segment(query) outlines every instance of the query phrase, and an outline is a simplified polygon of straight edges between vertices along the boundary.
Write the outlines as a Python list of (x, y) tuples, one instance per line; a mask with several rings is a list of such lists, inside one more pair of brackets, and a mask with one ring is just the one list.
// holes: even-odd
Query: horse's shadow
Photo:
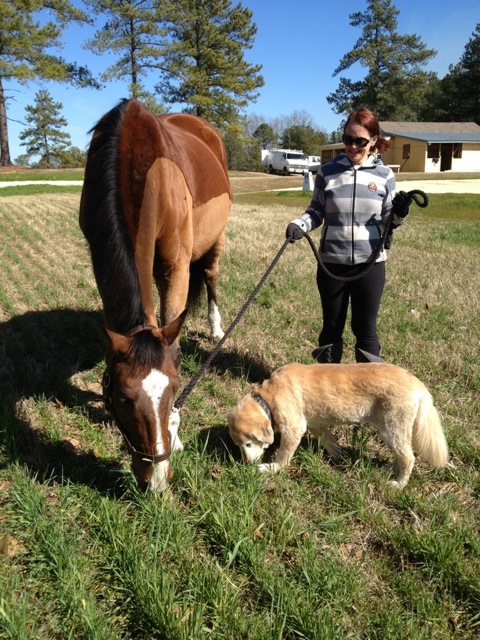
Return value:
[[(83, 452), (53, 438), (35, 424), (36, 420), (29, 408), (31, 398), (53, 400), (56, 405), (70, 409), (80, 407), (91, 422), (103, 429), (116, 429), (104, 407), (99, 380), (101, 376), (106, 342), (102, 329), (103, 321), (102, 312), (67, 309), (57, 309), (49, 311), (32, 311), (14, 317), (0, 325), (0, 439), (7, 458), (14, 459), (27, 467), (32, 474), (39, 478), (59, 478), (92, 486), (101, 492), (124, 491), (119, 480), (124, 475), (119, 468), (119, 461), (104, 458), (93, 452)], [(260, 360), (221, 349), (210, 366), (219, 374), (226, 371), (252, 382), (260, 381), (269, 374)], [(181, 341), (182, 357), (192, 357), (203, 364), (211, 352), (206, 349), (202, 349), (195, 337), (186, 337)], [(96, 379), (93, 385), (78, 385), (74, 379), (83, 373)], [(213, 451), (219, 444), (214, 436), (206, 448)]]
[(99, 394), (74, 383), (71, 378), (77, 373), (93, 369), (102, 363), (104, 348), (104, 337), (101, 330), (102, 316), (100, 312), (68, 309), (57, 309), (49, 311), (32, 311), (13, 317), (0, 325), (0, 386), (2, 393), (0, 404), (1, 422), (0, 439), (7, 457), (16, 460), (27, 468), (31, 474), (40, 479), (63, 479), (94, 486), (101, 491), (107, 492), (118, 487), (118, 464), (91, 452), (85, 452), (76, 447), (68, 446), (68, 438), (63, 442), (49, 436), (48, 431), (37, 425), (35, 402), (52, 401), (60, 408), (93, 407), (85, 413), (93, 421), (107, 429), (109, 417), (102, 408)]

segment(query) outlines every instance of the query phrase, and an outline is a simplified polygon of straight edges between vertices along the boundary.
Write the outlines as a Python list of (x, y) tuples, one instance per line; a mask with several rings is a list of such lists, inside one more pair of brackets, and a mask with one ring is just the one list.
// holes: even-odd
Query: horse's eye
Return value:
[(251, 448), (252, 444), (251, 442), (248, 442), (244, 444), (244, 446), (249, 448), (250, 446)]
[(128, 405), (126, 406), (133, 404), (133, 400), (129, 397), (123, 394), (119, 396), (119, 402), (124, 405)]

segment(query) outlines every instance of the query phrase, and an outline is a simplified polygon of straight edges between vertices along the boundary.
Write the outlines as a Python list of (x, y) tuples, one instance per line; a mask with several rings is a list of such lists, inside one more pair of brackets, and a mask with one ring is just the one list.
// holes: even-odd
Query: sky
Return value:
[[(298, 111), (304, 111), (310, 114), (315, 125), (329, 133), (338, 129), (342, 118), (333, 111), (326, 98), (338, 88), (340, 76), (332, 75), (344, 55), (353, 49), (362, 32), (361, 27), (351, 27), (349, 14), (366, 9), (367, 0), (240, 0), (241, 4), (252, 11), (257, 30), (253, 47), (245, 52), (245, 59), (252, 64), (260, 64), (265, 83), (256, 102), (251, 102), (245, 113), (260, 116), (266, 121)], [(54, 101), (62, 104), (61, 114), (68, 122), (66, 130), (71, 135), (71, 144), (85, 150), (90, 140), (89, 131), (105, 112), (109, 111), (121, 99), (129, 96), (127, 83), (111, 82), (103, 90), (81, 89), (50, 82), (31, 82), (26, 87), (12, 81), (3, 86), (8, 99), (7, 107), (10, 153), (13, 161), (26, 150), (20, 145), (19, 134), (25, 127), (25, 105), (33, 105), (36, 92), (42, 89), (48, 90)], [(393, 0), (393, 4), (399, 11), (397, 32), (403, 35), (417, 35), (426, 47), (436, 50), (437, 54), (424, 70), (437, 73), (440, 78), (447, 74), (449, 65), (458, 63), (480, 19), (480, 0)], [(95, 28), (75, 26), (64, 32), (65, 47), (59, 54), (65, 59), (88, 67), (95, 76), (112, 63), (107, 56), (99, 57), (85, 50), (82, 45), (85, 40), (93, 35)], [(366, 70), (357, 64), (339, 75), (354, 80), (363, 79)], [(96, 28), (103, 26), (103, 22), (97, 22)], [(76, 0), (72, 0), (73, 4), (81, 4)]]

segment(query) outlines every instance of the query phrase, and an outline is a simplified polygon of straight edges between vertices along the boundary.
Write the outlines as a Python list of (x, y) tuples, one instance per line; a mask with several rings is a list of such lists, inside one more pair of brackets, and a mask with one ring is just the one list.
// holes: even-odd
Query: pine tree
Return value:
[(261, 123), (253, 133), (253, 137), (258, 141), (262, 149), (268, 149), (275, 145), (277, 138), (276, 134), (272, 127), (266, 123)]
[(319, 149), (322, 144), (326, 144), (328, 140), (328, 136), (323, 132), (316, 129), (310, 125), (293, 125), (284, 130), (281, 142), (281, 146), (285, 148), (296, 149), (302, 150), (305, 155), (314, 155), (319, 153)]
[(437, 53), (433, 50), (427, 49), (417, 35), (399, 35), (397, 31), (397, 17), (399, 12), (390, 0), (368, 0), (367, 11), (350, 14), (351, 26), (362, 28), (362, 35), (351, 51), (344, 55), (333, 75), (337, 75), (351, 67), (357, 62), (368, 70), (364, 80), (354, 82), (345, 78), (340, 78), (339, 88), (327, 97), (328, 102), (333, 105), (336, 113), (347, 114), (353, 109), (366, 106), (374, 110), (381, 120), (416, 120), (418, 112), (424, 102), (424, 97), (431, 74), (422, 71), (422, 67)]
[(27, 115), (24, 120), (33, 126), (20, 132), (21, 146), (27, 146), (27, 157), (40, 156), (37, 166), (43, 168), (53, 168), (62, 165), (61, 159), (71, 141), (69, 133), (61, 130), (68, 124), (66, 119), (59, 114), (63, 104), (54, 101), (48, 91), (40, 90), (35, 95), (35, 105), (26, 106)]
[[(162, 26), (158, 0), (84, 0), (96, 13), (106, 19), (104, 25), (96, 32), (94, 37), (85, 43), (85, 47), (98, 55), (113, 53), (117, 60), (101, 74), (102, 81), (123, 80), (128, 81), (130, 97), (152, 103), (153, 96), (146, 90), (144, 82), (148, 75), (161, 67), (161, 45), (165, 30)], [(163, 111), (157, 107), (156, 111)]]
[[(87, 68), (66, 61), (58, 56), (52, 55), (51, 50), (60, 47), (62, 28), (72, 21), (87, 22), (87, 16), (71, 4), (69, 0), (1, 0), (0, 5), (0, 166), (11, 166), (8, 135), (8, 126), (5, 87), (9, 80), (15, 79), (22, 83), (38, 78), (55, 80), (61, 82), (72, 82), (80, 86), (90, 85), (97, 86)], [(53, 14), (55, 20), (47, 21), (40, 21), (39, 16)]]
[(224, 131), (238, 124), (240, 110), (258, 96), (257, 90), (265, 84), (260, 72), (262, 66), (249, 64), (244, 57), (245, 50), (252, 47), (257, 27), (252, 21), (252, 12), (238, 4), (232, 8), (230, 0), (171, 0), (165, 3), (164, 18), (168, 35), (164, 45), (161, 78), (155, 88), (167, 104), (185, 104), (185, 110), (205, 118)]
[(443, 103), (447, 109), (447, 120), (480, 123), (480, 22), (465, 47), (464, 52), (458, 64), (449, 66), (449, 73), (441, 82), (443, 93), (442, 97)]

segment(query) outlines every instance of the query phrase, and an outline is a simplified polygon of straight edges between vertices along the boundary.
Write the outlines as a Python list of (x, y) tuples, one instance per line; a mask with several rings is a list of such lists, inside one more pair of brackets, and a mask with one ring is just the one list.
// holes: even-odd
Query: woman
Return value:
[[(371, 110), (364, 108), (351, 112), (345, 125), (343, 139), (345, 151), (328, 163), (321, 166), (317, 174), (312, 200), (304, 214), (287, 225), (286, 237), (292, 242), (303, 237), (304, 233), (323, 225), (320, 246), (321, 259), (330, 273), (341, 278), (350, 278), (365, 270), (366, 263), (375, 257), (387, 221), (393, 208), (392, 228), (402, 224), (407, 216), (411, 199), (406, 192), (400, 192), (395, 196), (395, 178), (392, 171), (375, 156), (388, 148), (388, 141), (381, 136), (378, 118)], [(343, 348), (342, 337), (347, 317), (348, 305), (351, 304), (351, 327), (356, 339), (355, 354), (357, 362), (381, 361), (380, 354), (381, 349), (377, 334), (377, 317), (385, 282), (385, 270), (386, 250), (382, 249), (371, 268), (361, 278), (344, 282), (331, 277), (319, 266), (317, 270), (317, 284), (320, 294), (323, 313), (323, 325), (319, 338), (319, 347), (311, 353), (318, 362), (341, 362)]]

